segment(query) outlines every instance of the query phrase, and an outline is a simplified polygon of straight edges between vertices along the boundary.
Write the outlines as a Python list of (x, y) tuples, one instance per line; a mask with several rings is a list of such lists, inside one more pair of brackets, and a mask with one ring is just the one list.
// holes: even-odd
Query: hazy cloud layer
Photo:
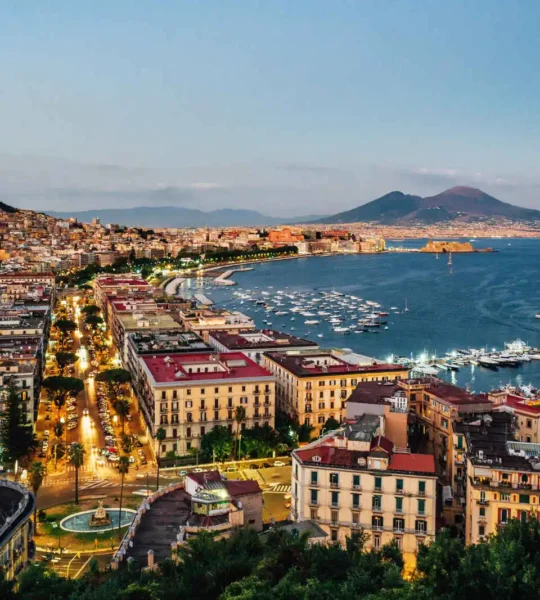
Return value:
[(308, 214), (330, 214), (358, 206), (393, 190), (425, 196), (434, 194), (454, 185), (469, 185), (480, 188), (502, 200), (526, 207), (540, 208), (540, 181), (517, 176), (461, 171), (457, 169), (417, 166), (396, 168), (380, 165), (349, 165), (345, 166), (293, 163), (256, 162), (160, 169), (110, 164), (82, 164), (59, 158), (31, 157), (0, 155), (0, 199), (19, 207), (46, 211), (85, 210), (95, 208), (124, 208), (136, 206), (180, 206), (205, 210), (225, 208), (248, 208), (273, 216), (288, 218)]

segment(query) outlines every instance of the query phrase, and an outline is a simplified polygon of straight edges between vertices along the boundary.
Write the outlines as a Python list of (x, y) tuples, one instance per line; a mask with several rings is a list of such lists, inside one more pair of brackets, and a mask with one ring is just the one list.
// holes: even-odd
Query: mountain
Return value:
[(18, 211), (18, 209), (9, 205), (6, 204), (0, 201), (0, 212), (13, 213), (19, 212)]
[(160, 206), (154, 207), (142, 206), (133, 208), (119, 209), (102, 209), (79, 211), (49, 212), (51, 216), (65, 219), (74, 217), (83, 222), (90, 222), (93, 218), (98, 217), (102, 223), (114, 223), (129, 226), (152, 228), (162, 228), (167, 227), (176, 228), (214, 226), (262, 226), (282, 223), (283, 219), (266, 216), (256, 211), (239, 209), (224, 209), (205, 212), (200, 210), (169, 206)]
[(478, 189), (464, 186), (456, 186), (433, 196), (423, 198), (394, 191), (357, 208), (318, 220), (317, 223), (341, 223), (363, 221), (374, 221), (385, 224), (404, 223), (410, 222), (433, 223), (453, 220), (466, 221), (490, 218), (504, 218), (515, 220), (536, 221), (540, 220), (540, 211), (520, 207), (501, 201)]

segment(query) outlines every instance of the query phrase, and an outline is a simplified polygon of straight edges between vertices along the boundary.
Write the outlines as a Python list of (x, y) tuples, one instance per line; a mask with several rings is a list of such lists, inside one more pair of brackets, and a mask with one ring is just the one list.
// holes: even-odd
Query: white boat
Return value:
[(333, 331), (337, 333), (342, 333), (349, 332), (350, 328), (348, 327), (342, 327), (338, 326), (333, 328)]
[(316, 335), (320, 338), (323, 338), (323, 334), (321, 333), (320, 333)]
[(312, 319), (310, 320), (306, 320), (304, 323), (308, 325), (315, 325), (319, 323), (319, 321), (317, 320)]

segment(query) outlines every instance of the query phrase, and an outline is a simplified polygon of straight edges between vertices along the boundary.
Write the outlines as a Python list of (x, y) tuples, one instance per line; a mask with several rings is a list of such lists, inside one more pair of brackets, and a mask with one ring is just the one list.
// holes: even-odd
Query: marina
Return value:
[[(259, 328), (270, 327), (315, 341), (323, 348), (346, 347), (362, 354), (385, 360), (390, 357), (401, 358), (424, 371), (476, 392), (488, 391), (506, 384), (540, 386), (540, 364), (535, 349), (540, 348), (540, 321), (535, 318), (540, 306), (540, 289), (522, 282), (535, 280), (540, 259), (540, 243), (536, 240), (492, 240), (485, 243), (499, 251), (488, 254), (457, 254), (452, 256), (452, 265), (448, 266), (448, 258), (427, 253), (326, 257), (257, 265), (252, 272), (236, 275), (237, 286), (233, 288), (218, 287), (208, 280), (200, 284), (217, 305), (243, 312), (252, 317)], [(519, 338), (529, 349), (516, 358), (504, 345)], [(426, 244), (424, 240), (404, 241), (407, 246), (420, 248)]]

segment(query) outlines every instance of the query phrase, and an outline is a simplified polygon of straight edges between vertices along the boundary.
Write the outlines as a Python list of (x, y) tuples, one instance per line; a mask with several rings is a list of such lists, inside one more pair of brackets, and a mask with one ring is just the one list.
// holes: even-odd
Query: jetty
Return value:
[(209, 306), (213, 305), (213, 301), (209, 298), (203, 294), (199, 293), (195, 294), (194, 295), (195, 300), (196, 299), (198, 303), (205, 306)]
[(229, 279), (232, 274), (236, 272), (246, 272), (254, 269), (251, 267), (241, 267), (234, 269), (229, 269), (214, 279), (214, 284), (221, 285), (229, 285), (227, 286), (235, 285), (235, 282), (233, 280)]

